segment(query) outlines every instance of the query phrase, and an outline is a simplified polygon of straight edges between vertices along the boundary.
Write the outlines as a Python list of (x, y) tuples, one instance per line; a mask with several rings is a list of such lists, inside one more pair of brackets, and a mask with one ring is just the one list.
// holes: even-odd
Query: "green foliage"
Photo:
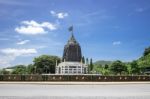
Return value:
[(27, 74), (27, 67), (24, 65), (17, 65), (13, 67), (12, 75), (13, 74)]
[(89, 64), (89, 61), (87, 57), (86, 60), (86, 64)]
[(132, 71), (130, 63), (127, 63), (126, 66), (127, 69), (126, 70), (127, 75), (132, 75)]
[(138, 63), (140, 70), (141, 73), (144, 73), (144, 70), (149, 67), (150, 67), (150, 52), (148, 55), (144, 56), (143, 55), (140, 59), (139, 57)]
[(110, 67), (110, 69), (113, 73), (118, 74), (119, 73), (121, 75), (123, 71), (125, 72), (127, 68), (126, 67), (124, 63), (123, 63), (119, 60), (115, 61), (114, 61)]
[(149, 54), (150, 54), (150, 47), (146, 48), (143, 54), (143, 56), (145, 56)]
[(35, 68), (36, 68), (36, 73), (40, 73), (38, 74), (45, 73), (55, 73), (55, 69), (56, 61), (59, 63), (60, 62), (60, 58), (56, 56), (44, 55), (42, 55), (38, 57), (33, 60)]
[(94, 64), (93, 68), (93, 72), (94, 70), (96, 74), (101, 74), (102, 65), (98, 64)]
[(132, 74), (139, 74), (140, 72), (140, 68), (137, 62), (138, 61), (133, 60), (135, 61), (133, 61), (130, 63), (131, 69)]
[(101, 74), (107, 76), (111, 73), (110, 72), (109, 69), (102, 68), (101, 70)]
[(0, 72), (0, 74), (10, 74), (10, 72), (5, 70), (6, 69), (1, 69)]
[(85, 59), (83, 55), (82, 59), (82, 63), (85, 63)]
[(91, 72), (93, 69), (93, 65), (94, 67), (92, 60), (93, 59), (90, 59), (90, 62), (89, 67)]
[(94, 64), (94, 66), (93, 70), (96, 74), (100, 74), (105, 75), (105, 76), (110, 74), (109, 65), (103, 66), (100, 64)]
[(30, 74), (35, 74), (36, 72), (35, 73), (35, 68), (33, 64), (29, 64), (27, 67), (27, 73)]
[(109, 65), (107, 64), (105, 64), (104, 68), (107, 69), (109, 68)]
[(86, 63), (88, 67), (88, 73), (90, 73), (90, 69), (89, 60), (90, 59), (86, 58)]

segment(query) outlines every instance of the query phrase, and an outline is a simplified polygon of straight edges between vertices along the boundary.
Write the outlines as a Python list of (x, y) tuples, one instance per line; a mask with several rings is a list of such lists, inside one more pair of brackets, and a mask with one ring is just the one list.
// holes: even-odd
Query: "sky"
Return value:
[(67, 29), (73, 24), (75, 38), (80, 44), (82, 51), (82, 55), (87, 58), (91, 58), (95, 61), (100, 60), (115, 60), (130, 61), (135, 60), (142, 56), (144, 49), (150, 45), (150, 0), (0, 0), (0, 68), (22, 64), (26, 65), (32, 63), (34, 58), (44, 54), (53, 55), (57, 56), (62, 57), (64, 46), (67, 42), (71, 35)]

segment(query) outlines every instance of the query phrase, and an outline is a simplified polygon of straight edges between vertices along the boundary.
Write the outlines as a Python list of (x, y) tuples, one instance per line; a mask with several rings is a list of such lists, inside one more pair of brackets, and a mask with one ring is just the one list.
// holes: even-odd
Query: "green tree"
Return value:
[(118, 74), (119, 73), (121, 75), (123, 71), (126, 71), (126, 67), (124, 63), (123, 63), (119, 60), (115, 61), (114, 61), (110, 67), (110, 69), (113, 73)]
[(26, 74), (27, 72), (27, 67), (24, 65), (17, 65), (13, 67), (12, 75), (13, 74)]
[(106, 67), (104, 67), (100, 64), (94, 64), (93, 71), (97, 72), (95, 73), (97, 74), (101, 74), (107, 76), (105, 75), (109, 75), (110, 72), (109, 67), (108, 69), (109, 65), (108, 66), (108, 68), (106, 64)]
[(105, 64), (104, 69), (108, 69), (109, 67), (109, 65), (107, 64)]
[(88, 75), (90, 73), (90, 69), (89, 60), (90, 59), (86, 58), (86, 64), (88, 67), (87, 66), (88, 70)]
[(93, 69), (93, 62), (91, 57), (89, 66), (90, 68), (91, 73)]
[(110, 74), (109, 69), (105, 69), (105, 67), (101, 69), (101, 74), (106, 76)]
[(150, 47), (146, 48), (145, 49), (145, 50), (143, 54), (143, 56), (147, 56), (146, 55), (150, 54)]
[(138, 64), (140, 69), (140, 73), (144, 73), (145, 69), (149, 67), (150, 67), (150, 53), (146, 55), (141, 57), (141, 58), (138, 59)]
[(130, 63), (131, 69), (132, 74), (139, 74), (140, 70), (139, 66), (138, 65), (137, 61), (133, 60), (135, 61), (133, 61)]
[(130, 63), (127, 63), (126, 66), (126, 73), (129, 75), (133, 74), (132, 73), (132, 71)]
[(96, 74), (101, 74), (102, 69), (102, 65), (100, 64), (94, 64), (93, 69), (94, 72), (95, 70)]
[(89, 61), (87, 57), (86, 60), (86, 64), (89, 64)]
[(1, 69), (0, 72), (0, 74), (10, 74), (10, 72), (5, 70), (6, 69)]
[(83, 65), (85, 63), (85, 59), (83, 55), (82, 60)]
[(33, 64), (29, 64), (27, 67), (27, 73), (30, 74), (34, 74), (35, 72), (35, 68)]
[(36, 58), (33, 59), (35, 60), (33, 60), (36, 71), (36, 73), (40, 73), (38, 74), (45, 73), (55, 73), (55, 69), (56, 61), (59, 63), (60, 62), (60, 58), (56, 56), (44, 55), (42, 55)]

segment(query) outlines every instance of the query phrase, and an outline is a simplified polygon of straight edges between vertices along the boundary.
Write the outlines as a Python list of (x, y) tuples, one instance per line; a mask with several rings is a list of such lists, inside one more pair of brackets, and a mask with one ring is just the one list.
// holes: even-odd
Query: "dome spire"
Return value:
[(72, 26), (68, 28), (69, 32), (71, 32), (71, 36), (64, 48), (63, 59), (64, 60), (65, 58), (65, 61), (73, 61), (80, 62), (81, 60), (82, 55), (81, 50), (81, 48), (79, 44), (76, 40), (73, 34), (73, 26)]

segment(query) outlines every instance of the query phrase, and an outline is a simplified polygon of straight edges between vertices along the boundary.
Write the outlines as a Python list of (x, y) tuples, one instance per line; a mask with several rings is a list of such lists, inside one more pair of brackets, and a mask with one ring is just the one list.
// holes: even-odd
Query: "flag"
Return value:
[(70, 31), (73, 31), (73, 26), (71, 26), (67, 29)]

